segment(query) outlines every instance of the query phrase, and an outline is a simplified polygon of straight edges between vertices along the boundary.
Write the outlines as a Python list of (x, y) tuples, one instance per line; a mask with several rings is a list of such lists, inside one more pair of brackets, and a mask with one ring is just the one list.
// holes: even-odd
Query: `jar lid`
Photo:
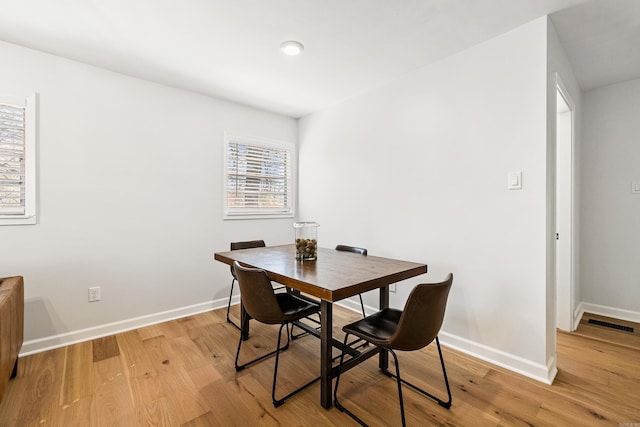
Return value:
[(294, 228), (311, 227), (317, 227), (320, 225), (316, 222), (310, 221), (301, 221), (299, 222), (294, 222), (293, 225)]

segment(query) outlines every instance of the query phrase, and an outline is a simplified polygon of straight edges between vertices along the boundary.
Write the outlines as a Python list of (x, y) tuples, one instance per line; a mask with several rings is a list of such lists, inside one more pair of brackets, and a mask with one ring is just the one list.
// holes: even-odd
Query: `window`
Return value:
[(36, 173), (35, 169), (36, 163), (36, 95), (32, 95), (26, 98), (18, 99), (0, 95), (0, 225), (36, 224), (36, 218)]
[(295, 152), (295, 147), (293, 143), (242, 137), (226, 134), (225, 139), (224, 219), (262, 218), (267, 217), (293, 217), (293, 209), (294, 181), (293, 177)]

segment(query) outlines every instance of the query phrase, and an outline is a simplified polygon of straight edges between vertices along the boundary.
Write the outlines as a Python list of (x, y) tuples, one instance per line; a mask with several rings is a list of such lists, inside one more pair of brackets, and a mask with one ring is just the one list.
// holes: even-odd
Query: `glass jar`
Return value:
[(294, 222), (296, 254), (296, 260), (308, 261), (316, 260), (318, 247), (317, 240), (317, 231), (319, 224), (315, 222)]

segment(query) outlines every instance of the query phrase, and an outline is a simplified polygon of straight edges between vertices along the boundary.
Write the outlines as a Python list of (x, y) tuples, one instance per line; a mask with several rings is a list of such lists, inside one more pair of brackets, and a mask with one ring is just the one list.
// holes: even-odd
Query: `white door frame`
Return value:
[(576, 326), (574, 319), (574, 271), (574, 217), (573, 176), (574, 168), (575, 104), (571, 98), (558, 73), (556, 73), (556, 89), (557, 105), (565, 104), (564, 111), (556, 109), (556, 231), (557, 235), (556, 244), (556, 261), (555, 265), (557, 320), (557, 327), (562, 330), (569, 331), (574, 331)]

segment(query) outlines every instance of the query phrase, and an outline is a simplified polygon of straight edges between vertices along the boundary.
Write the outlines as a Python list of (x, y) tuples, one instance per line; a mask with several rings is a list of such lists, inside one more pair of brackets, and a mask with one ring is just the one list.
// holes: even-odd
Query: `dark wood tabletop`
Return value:
[(314, 261), (295, 261), (295, 245), (285, 245), (215, 253), (215, 259), (230, 265), (236, 260), (250, 266), (265, 270), (272, 280), (289, 287), (327, 301), (334, 302), (413, 277), (426, 273), (427, 265), (423, 264), (373, 256), (369, 256), (323, 248), (318, 248), (318, 258)]

